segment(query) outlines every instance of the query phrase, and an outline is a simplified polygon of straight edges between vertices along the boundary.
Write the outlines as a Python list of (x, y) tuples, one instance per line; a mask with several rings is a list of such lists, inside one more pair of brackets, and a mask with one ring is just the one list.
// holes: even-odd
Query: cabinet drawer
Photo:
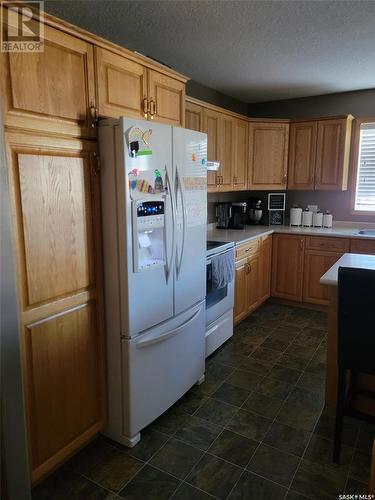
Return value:
[(258, 239), (246, 243), (241, 245), (236, 248), (236, 260), (255, 254), (259, 249), (259, 239)]
[(312, 249), (317, 249), (331, 251), (336, 251), (345, 252), (349, 251), (350, 244), (349, 239), (344, 238), (328, 237), (317, 237), (306, 237), (307, 248)]
[(374, 254), (375, 254), (375, 240), (363, 239), (352, 239), (350, 243), (350, 252), (353, 253)]

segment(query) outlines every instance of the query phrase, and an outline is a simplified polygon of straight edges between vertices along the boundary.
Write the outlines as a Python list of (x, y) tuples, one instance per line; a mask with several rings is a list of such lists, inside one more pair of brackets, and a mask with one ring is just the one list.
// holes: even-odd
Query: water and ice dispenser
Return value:
[(149, 270), (156, 267), (160, 267), (166, 264), (164, 228), (165, 224), (165, 197), (161, 196), (150, 201), (150, 197), (133, 201), (133, 245), (134, 267), (134, 272), (139, 272)]

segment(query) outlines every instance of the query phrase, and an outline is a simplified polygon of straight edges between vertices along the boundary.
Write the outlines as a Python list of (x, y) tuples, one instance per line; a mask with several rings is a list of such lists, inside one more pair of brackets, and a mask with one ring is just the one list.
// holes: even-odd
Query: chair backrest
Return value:
[(371, 270), (339, 267), (338, 272), (338, 364), (345, 368), (356, 369), (361, 372), (375, 374), (375, 271)]

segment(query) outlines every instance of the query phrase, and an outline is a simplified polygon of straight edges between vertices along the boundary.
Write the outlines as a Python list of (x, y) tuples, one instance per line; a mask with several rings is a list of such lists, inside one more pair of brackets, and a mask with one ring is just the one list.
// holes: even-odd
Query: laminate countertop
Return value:
[(365, 225), (355, 225), (344, 224), (335, 226), (332, 228), (311, 228), (303, 227), (281, 226), (246, 226), (245, 229), (238, 230), (232, 229), (218, 229), (210, 227), (207, 232), (207, 239), (212, 241), (233, 242), (238, 245), (263, 236), (274, 233), (279, 234), (281, 233), (305, 236), (316, 236), (339, 237), (365, 239), (375, 240), (375, 231), (372, 224), (369, 228), (374, 234), (359, 234), (359, 231), (365, 227)]
[(338, 269), (341, 265), (341, 267), (348, 267), (360, 269), (364, 269), (375, 270), (375, 255), (358, 254), (350, 253), (345, 253), (320, 279), (320, 284), (326, 285), (337, 286), (338, 278)]

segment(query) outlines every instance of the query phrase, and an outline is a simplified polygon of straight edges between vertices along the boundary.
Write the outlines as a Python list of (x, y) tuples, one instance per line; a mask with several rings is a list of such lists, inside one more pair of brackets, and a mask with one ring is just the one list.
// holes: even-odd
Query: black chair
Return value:
[(340, 267), (338, 271), (338, 305), (337, 346), (338, 380), (333, 460), (337, 464), (340, 459), (343, 419), (346, 414), (367, 420), (375, 421), (374, 417), (355, 411), (355, 397), (361, 395), (374, 398), (375, 393), (368, 391), (359, 391), (357, 384), (358, 373), (375, 375), (375, 271), (371, 270)]

